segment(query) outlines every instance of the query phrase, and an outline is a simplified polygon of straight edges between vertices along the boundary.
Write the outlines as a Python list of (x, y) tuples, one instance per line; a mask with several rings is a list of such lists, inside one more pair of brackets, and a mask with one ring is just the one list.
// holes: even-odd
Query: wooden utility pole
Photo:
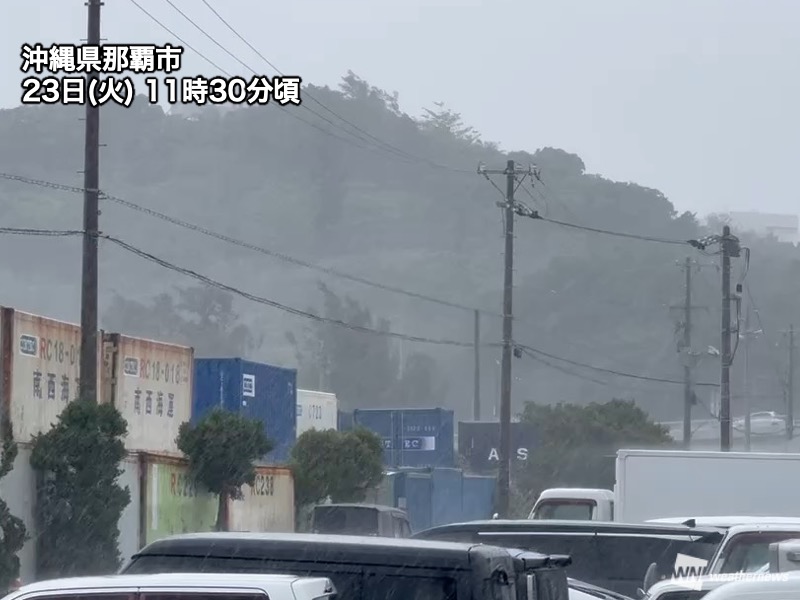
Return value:
[[(84, 198), (81, 303), (81, 336), (79, 398), (86, 401), (97, 403), (98, 327), (98, 245), (99, 223), (99, 138), (100, 118), (99, 107), (87, 102), (85, 112)], [(101, 0), (87, 0), (88, 13), (87, 36), (87, 44), (91, 46), (100, 46), (100, 26)], [(95, 71), (88, 71), (87, 76), (87, 87), (92, 79), (97, 79), (100, 75)]]
[(514, 351), (512, 334), (513, 314), (512, 308), (513, 288), (514, 214), (531, 216), (536, 213), (528, 213), (515, 203), (514, 199), (518, 175), (522, 175), (522, 182), (526, 176), (534, 174), (532, 168), (524, 170), (518, 169), (513, 160), (508, 160), (506, 168), (502, 170), (489, 170), (482, 166), (478, 167), (478, 173), (489, 179), (490, 174), (503, 174), (506, 180), (506, 189), (503, 202), (497, 202), (504, 212), (504, 236), (505, 242), (504, 263), (503, 310), (503, 330), (500, 399), (500, 437), (497, 506), (497, 512), (501, 518), (507, 518), (509, 514), (510, 491), (511, 427), (511, 395), (512, 375), (511, 362)]

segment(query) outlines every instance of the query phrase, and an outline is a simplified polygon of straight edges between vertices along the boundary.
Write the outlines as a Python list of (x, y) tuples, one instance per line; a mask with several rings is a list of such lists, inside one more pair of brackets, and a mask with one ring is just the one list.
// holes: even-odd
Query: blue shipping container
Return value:
[(196, 359), (194, 366), (194, 392), (191, 422), (195, 423), (213, 409), (218, 408), (239, 414), (263, 422), (266, 435), (274, 443), (274, 449), (263, 459), (270, 464), (283, 464), (287, 462), (296, 437), (296, 370), (283, 368), (236, 358), (232, 359)]
[(337, 429), (340, 431), (349, 431), (353, 429), (353, 419), (354, 421), (353, 413), (339, 410), (337, 416)]
[(451, 468), (455, 466), (454, 436), (454, 414), (452, 410), (438, 409), (410, 409), (396, 410), (374, 409), (358, 409), (353, 412), (355, 424), (367, 428), (381, 437), (384, 445), (384, 462), (389, 467), (438, 467)]
[(381, 439), (384, 449), (384, 464), (388, 466), (397, 466), (397, 462), (395, 456), (395, 433), (394, 416), (396, 411), (388, 410), (357, 409), (353, 411), (353, 425), (363, 427), (377, 434)]

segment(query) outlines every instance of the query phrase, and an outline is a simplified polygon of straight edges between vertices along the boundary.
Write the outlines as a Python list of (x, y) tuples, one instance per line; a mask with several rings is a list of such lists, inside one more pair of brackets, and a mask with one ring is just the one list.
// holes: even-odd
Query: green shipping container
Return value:
[(145, 510), (141, 512), (144, 519), (142, 526), (144, 543), (148, 544), (158, 539), (176, 534), (212, 531), (216, 523), (218, 504), (218, 496), (197, 488), (188, 477), (188, 469), (185, 461), (169, 457), (159, 457), (148, 454), (145, 472)]

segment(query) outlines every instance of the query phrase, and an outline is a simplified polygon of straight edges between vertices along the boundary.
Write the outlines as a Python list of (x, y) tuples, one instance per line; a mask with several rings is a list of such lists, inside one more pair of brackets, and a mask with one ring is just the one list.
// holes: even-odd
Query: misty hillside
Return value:
[[(475, 171), (480, 160), (493, 169), (503, 169), (508, 158), (541, 168), (541, 181), (526, 181), (517, 193), (520, 200), (550, 219), (600, 229), (672, 240), (690, 240), (709, 233), (694, 214), (677, 214), (669, 200), (656, 190), (588, 174), (579, 156), (553, 148), (507, 154), (482, 141), (454, 112), (433, 103), (427, 116), (417, 121), (400, 111), (397, 96), (378, 90), (351, 74), (339, 90), (309, 88), (319, 102), (360, 129), (355, 129), (306, 97), (303, 108), (256, 107), (222, 112), (208, 108), (191, 117), (167, 114), (138, 100), (131, 109), (103, 108), (101, 119), (101, 188), (105, 193), (284, 256), (279, 258), (212, 238), (107, 199), (101, 201), (101, 231), (163, 260), (247, 292), (296, 308), (328, 314), (318, 283), (324, 281), (333, 296), (351, 298), (394, 331), (426, 338), (472, 342), (473, 313), (389, 292), (293, 264), (286, 257), (497, 314), (501, 309), (503, 240), (499, 190)], [(683, 275), (677, 263), (690, 255), (703, 265), (695, 275), (694, 304), (708, 307), (694, 312), (696, 350), (719, 345), (720, 303), (718, 260), (683, 245), (612, 236), (521, 217), (516, 223), (515, 286), (515, 341), (546, 353), (514, 360), (514, 399), (542, 402), (607, 400), (613, 397), (634, 398), (657, 419), (681, 418), (682, 386), (625, 378), (558, 360), (552, 356), (652, 378), (679, 379), (677, 311), (669, 307), (683, 301)], [(760, 408), (781, 410), (785, 346), (780, 333), (793, 321), (800, 326), (800, 248), (768, 239), (743, 239), (753, 250), (746, 281), (765, 332), (753, 345), (750, 368)], [(82, 186), (83, 146), (82, 109), (51, 107), (24, 107), (0, 112), (0, 172), (72, 186)], [(75, 322), (79, 321), (80, 238), (2, 238), (1, 304)], [(133, 302), (149, 306), (154, 296), (198, 283), (104, 240), (101, 244), (101, 302), (106, 326), (124, 322), (128, 333), (162, 339), (169, 330), (157, 306), (134, 313)], [(472, 406), (473, 358), (471, 349), (392, 340), (390, 350), (401, 365), (420, 352), (429, 360), (426, 375), (435, 378), (412, 402), (452, 407), (468, 418)], [(81, 229), (82, 194), (0, 179), (0, 218), (4, 227)], [(305, 339), (317, 332), (312, 321), (236, 296), (235, 308), (255, 342), (249, 358), (296, 367), (296, 351), (286, 334)], [(487, 417), (499, 389), (499, 349), (482, 349), (482, 395)], [(718, 357), (704, 357), (697, 375), (699, 381), (718, 381)], [(483, 342), (500, 341), (499, 316), (483, 316)], [(375, 370), (366, 365), (346, 379), (377, 378)], [(744, 259), (735, 259), (733, 279), (737, 282), (744, 271)], [(704, 406), (711, 402), (711, 387), (696, 390)], [(738, 413), (739, 379), (734, 373), (734, 413)], [(356, 403), (370, 405), (370, 391)], [(501, 176), (491, 180), (504, 190)]]

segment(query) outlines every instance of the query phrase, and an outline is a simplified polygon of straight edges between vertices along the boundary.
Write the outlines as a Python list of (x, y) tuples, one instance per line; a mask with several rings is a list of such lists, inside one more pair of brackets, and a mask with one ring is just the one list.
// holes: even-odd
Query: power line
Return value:
[(63, 230), (45, 229), (23, 228), (0, 227), (0, 234), (27, 236), (61, 237), (78, 236), (84, 233), (82, 230)]
[[(551, 359), (561, 361), (576, 366), (621, 377), (660, 383), (683, 385), (684, 381), (662, 378), (652, 377), (634, 374), (616, 370), (599, 367), (550, 354), (532, 347), (520, 344), (515, 345), (530, 356), (530, 353), (541, 355)], [(719, 387), (719, 384), (713, 383), (704, 383), (702, 382), (693, 384), (697, 386), (714, 387)]]
[[(430, 166), (467, 173), (470, 171), (443, 166), (428, 160), (420, 158), (383, 141), (348, 121), (312, 98), (316, 102), (321, 106), (355, 129), (364, 133), (376, 142), (373, 142), (362, 135), (346, 130), (336, 123), (305, 105), (301, 105), (302, 109), (306, 110), (333, 127), (338, 129), (344, 133), (352, 136), (359, 141), (373, 146), (377, 143), (376, 149), (386, 151), (405, 162), (424, 162)], [(164, 0), (168, 4), (186, 20), (206, 37), (245, 68), (258, 77), (259, 73), (224, 46), (188, 15), (170, 0)], [(325, 130), (291, 112), (286, 112), (290, 115), (307, 124), (323, 131)], [(335, 135), (331, 132), (326, 132), (332, 134), (335, 138), (354, 144), (354, 140)], [(218, 13), (209, 6), (218, 18), (222, 20)], [(369, 151), (370, 147), (357, 146)], [(232, 28), (227, 22), (223, 21), (227, 27)], [(230, 77), (230, 73), (222, 71)], [(144, 11), (149, 17), (153, 16)], [(160, 26), (161, 23), (154, 19)]]
[[(101, 191), (101, 198), (115, 203), (130, 209), (221, 241), (263, 254), (285, 262), (320, 272), (327, 275), (344, 279), (381, 290), (399, 294), (456, 309), (472, 312), (478, 310), (481, 314), (494, 317), (501, 317), (500, 313), (483, 310), (404, 289), (399, 287), (384, 284), (319, 265), (276, 251), (240, 240), (189, 222), (140, 205), (116, 196), (110, 195)], [(36, 185), (53, 189), (75, 193), (83, 193), (83, 188), (34, 179), (7, 173), (0, 173), (0, 178), (31, 185)]]
[[(210, 65), (226, 76), (231, 77), (232, 74), (218, 65), (204, 54), (191, 45), (138, 3), (136, 0), (130, 0), (136, 7), (163, 29), (199, 56)], [(359, 149), (370, 151), (370, 148), (361, 144), (356, 140), (343, 137), (331, 131), (325, 129), (316, 123), (304, 119), (294, 112), (286, 110), (285, 114), (315, 129), (324, 134), (349, 144)], [(335, 126), (336, 125), (318, 114), (321, 118)], [(255, 71), (250, 69), (254, 74)]]
[(387, 330), (376, 329), (352, 324), (341, 320), (325, 317), (286, 305), (264, 297), (244, 291), (238, 288), (225, 284), (187, 268), (181, 267), (138, 248), (110, 235), (100, 234), (100, 238), (115, 244), (128, 252), (162, 267), (195, 279), (205, 284), (242, 297), (255, 302), (269, 306), (290, 314), (310, 319), (322, 323), (327, 323), (340, 326), (354, 331), (389, 337), (406, 341), (446, 346), (465, 347), (473, 348), (474, 343), (407, 335)]
[[(327, 112), (350, 126), (357, 131), (367, 136), (382, 146), (390, 150), (401, 154), (410, 159), (423, 162), (435, 168), (449, 170), (455, 172), (472, 174), (472, 171), (452, 167), (438, 164), (428, 159), (422, 158), (401, 149), (372, 134), (368, 131), (342, 116), (327, 106), (307, 92), (303, 94)], [(245, 38), (212, 6), (208, 0), (201, 0), (209, 9), (232, 33), (246, 45), (270, 67), (281, 76), (286, 76), (276, 65), (269, 60)], [(167, 0), (171, 5), (171, 0)]]
[(682, 240), (665, 238), (628, 233), (608, 230), (571, 223), (539, 216), (535, 218), (564, 227), (591, 232), (599, 234), (623, 238), (673, 245), (691, 245), (689, 240)]
[(138, 3), (137, 0), (129, 0), (133, 4), (142, 12), (162, 28), (205, 61), (219, 71), (230, 77), (230, 73), (228, 73), (218, 65), (178, 35)]

